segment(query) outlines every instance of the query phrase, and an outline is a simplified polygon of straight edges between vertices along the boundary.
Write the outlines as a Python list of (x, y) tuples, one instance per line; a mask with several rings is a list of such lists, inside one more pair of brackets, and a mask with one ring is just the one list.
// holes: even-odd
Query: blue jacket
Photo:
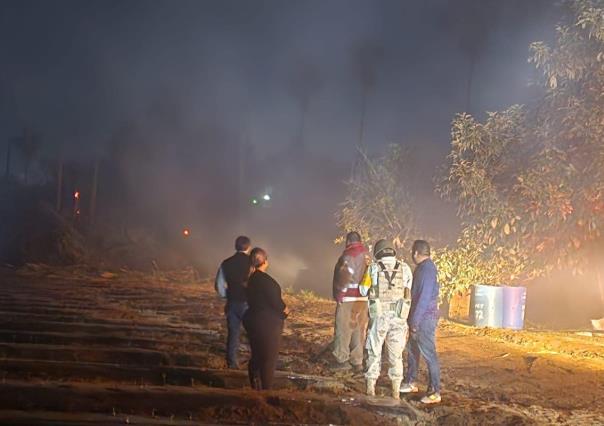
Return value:
[(426, 259), (417, 266), (414, 272), (411, 293), (411, 306), (408, 319), (408, 323), (411, 328), (416, 328), (422, 320), (431, 319), (438, 319), (438, 307), (439, 285), (437, 281), (437, 270), (435, 265), (431, 259)]

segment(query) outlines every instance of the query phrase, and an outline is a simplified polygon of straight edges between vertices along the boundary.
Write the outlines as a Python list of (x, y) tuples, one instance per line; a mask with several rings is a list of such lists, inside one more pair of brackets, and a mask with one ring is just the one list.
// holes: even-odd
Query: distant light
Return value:
[(190, 230), (186, 228), (184, 229), (183, 230), (183, 236), (186, 237), (190, 236)]
[(251, 201), (252, 204), (256, 205), (260, 202), (255, 198), (253, 198)]
[(75, 191), (74, 193), (74, 197), (75, 199), (79, 199), (80, 197), (80, 193), (79, 191)]
[(263, 198), (265, 201), (269, 201), (271, 200), (271, 196), (269, 194), (265, 194), (263, 197)]

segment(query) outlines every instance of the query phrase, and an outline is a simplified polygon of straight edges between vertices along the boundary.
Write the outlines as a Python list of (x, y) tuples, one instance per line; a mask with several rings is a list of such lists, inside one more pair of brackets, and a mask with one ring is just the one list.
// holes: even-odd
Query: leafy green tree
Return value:
[[(351, 178), (347, 183), (348, 194), (337, 215), (337, 223), (344, 233), (353, 230), (360, 232), (364, 239), (372, 242), (382, 238), (391, 238), (398, 247), (409, 248), (416, 229), (416, 223), (412, 207), (413, 201), (409, 188), (410, 152), (400, 145), (393, 144), (388, 146), (383, 155), (371, 158), (364, 151), (359, 150), (359, 161)], [(336, 242), (343, 240), (342, 235)]]
[[(604, 1), (576, 0), (567, 3), (569, 13), (557, 28), (556, 43), (551, 47), (542, 42), (532, 43), (529, 61), (542, 71), (543, 96), (530, 106), (514, 106), (502, 112), (490, 113), (484, 124), (465, 114), (458, 115), (453, 121), (451, 150), (445, 172), (436, 186), (441, 195), (458, 203), (458, 214), (465, 224), (457, 246), (444, 253), (443, 259), (454, 259), (456, 254), (471, 252), (477, 256), (476, 265), (483, 268), (481, 278), (490, 280), (487, 284), (510, 283), (527, 280), (559, 268), (571, 268), (579, 273), (591, 259), (589, 255), (604, 244), (601, 231), (604, 226), (604, 86)], [(464, 285), (454, 282), (448, 277), (446, 284), (454, 290), (463, 289)], [(452, 266), (442, 274), (454, 275), (458, 266)]]

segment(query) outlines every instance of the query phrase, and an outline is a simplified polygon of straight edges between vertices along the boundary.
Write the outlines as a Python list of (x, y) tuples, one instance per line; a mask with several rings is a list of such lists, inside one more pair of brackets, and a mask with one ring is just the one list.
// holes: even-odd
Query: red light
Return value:
[(74, 193), (74, 197), (75, 199), (79, 199), (80, 197), (80, 193), (79, 191), (75, 191)]
[(189, 229), (184, 229), (183, 231), (183, 235), (186, 237), (187, 237), (191, 234), (190, 233)]

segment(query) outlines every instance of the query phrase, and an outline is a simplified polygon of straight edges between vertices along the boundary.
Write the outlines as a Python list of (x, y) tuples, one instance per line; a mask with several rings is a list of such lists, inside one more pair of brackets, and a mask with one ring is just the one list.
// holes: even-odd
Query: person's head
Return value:
[(250, 275), (257, 270), (264, 272), (268, 269), (268, 256), (265, 250), (259, 247), (256, 247), (250, 251)]
[(392, 257), (396, 256), (396, 251), (391, 243), (385, 239), (380, 239), (375, 243), (374, 248), (374, 258), (379, 259), (386, 257)]
[(412, 252), (412, 258), (415, 264), (418, 264), (425, 260), (425, 259), (430, 258), (431, 253), (430, 250), (430, 246), (428, 242), (424, 240), (416, 240), (413, 244), (411, 252)]
[(251, 242), (249, 237), (245, 236), (240, 236), (236, 238), (235, 243), (235, 247), (236, 251), (242, 252), (249, 253), (249, 252), (251, 248)]
[(351, 231), (353, 232), (349, 232), (346, 236), (346, 246), (347, 246), (353, 243), (360, 243), (361, 241), (361, 237), (359, 233), (355, 231)]

